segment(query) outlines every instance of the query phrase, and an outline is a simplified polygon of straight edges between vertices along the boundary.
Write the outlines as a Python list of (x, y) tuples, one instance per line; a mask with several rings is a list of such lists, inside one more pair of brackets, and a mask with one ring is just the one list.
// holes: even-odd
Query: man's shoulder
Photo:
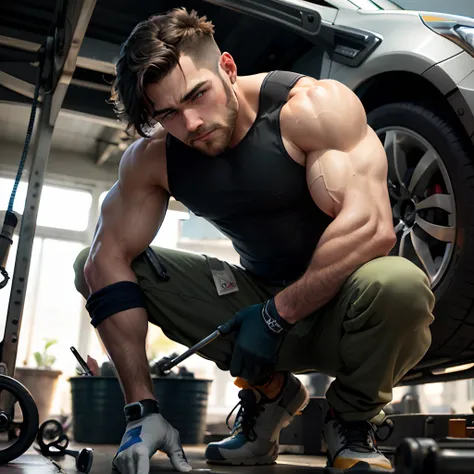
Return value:
[(166, 181), (166, 141), (167, 135), (166, 131), (161, 128), (148, 138), (141, 137), (132, 143), (124, 153), (120, 161), (119, 172), (119, 179), (124, 180), (131, 178), (151, 184), (163, 186)]
[(264, 72), (255, 74), (243, 76), (239, 76), (239, 86), (247, 99), (251, 103), (258, 105), (259, 97), (262, 85), (268, 73)]
[(281, 112), (281, 122), (282, 132), (287, 140), (303, 151), (313, 150), (317, 148), (325, 149), (338, 146), (336, 141), (342, 139), (348, 134), (365, 132), (366, 118), (363, 106), (356, 94), (346, 85), (338, 81), (330, 79), (319, 80), (308, 78), (295, 86)]
[(342, 93), (353, 95), (354, 93), (345, 85), (343, 83), (333, 79), (316, 79), (310, 76), (302, 76), (295, 84), (290, 91), (287, 100), (291, 105), (299, 101), (310, 102), (316, 98), (323, 100), (327, 99), (329, 101), (333, 100), (335, 96), (339, 95)]
[(360, 102), (357, 96), (349, 87), (338, 81), (330, 79), (319, 80), (305, 76), (298, 81), (289, 93), (287, 100), (282, 110), (281, 117), (282, 121), (290, 121), (312, 119), (313, 121), (317, 118), (319, 121), (328, 117), (322, 112), (330, 112), (333, 114), (343, 114), (347, 112), (347, 108), (356, 105)]
[(166, 141), (167, 133), (161, 126), (154, 134), (149, 137), (140, 137), (132, 143), (130, 145), (125, 152), (122, 158), (125, 162), (129, 164), (146, 160), (154, 157), (155, 159), (166, 155)]

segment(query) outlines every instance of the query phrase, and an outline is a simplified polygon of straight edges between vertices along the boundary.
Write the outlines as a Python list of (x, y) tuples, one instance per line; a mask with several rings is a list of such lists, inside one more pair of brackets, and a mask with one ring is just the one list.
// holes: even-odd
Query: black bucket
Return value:
[[(74, 440), (79, 443), (96, 444), (120, 444), (126, 425), (123, 412), (124, 400), (119, 382), (116, 377), (83, 376), (70, 378), (72, 398), (73, 432)], [(154, 390), (160, 404), (161, 413), (169, 423), (179, 431), (182, 444), (188, 445), (201, 444), (204, 440), (209, 392), (211, 381), (186, 377), (158, 377), (153, 379)]]

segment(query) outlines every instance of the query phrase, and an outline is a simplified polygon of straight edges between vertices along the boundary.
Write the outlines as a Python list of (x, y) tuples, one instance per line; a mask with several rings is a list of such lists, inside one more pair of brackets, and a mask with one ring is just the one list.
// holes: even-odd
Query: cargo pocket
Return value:
[(377, 282), (373, 282), (361, 291), (359, 288), (355, 289), (354, 295), (350, 299), (347, 310), (344, 316), (343, 325), (344, 331), (349, 333), (359, 331), (362, 327), (366, 328), (375, 327), (382, 316), (376, 312), (376, 307), (380, 314), (380, 308), (377, 308), (377, 298), (379, 297), (380, 289), (380, 284)]

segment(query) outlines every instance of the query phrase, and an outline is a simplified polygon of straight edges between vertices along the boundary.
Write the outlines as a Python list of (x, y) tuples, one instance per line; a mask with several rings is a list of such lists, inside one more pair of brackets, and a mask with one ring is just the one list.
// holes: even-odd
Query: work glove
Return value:
[(154, 413), (146, 416), (139, 420), (128, 423), (118, 451), (113, 460), (113, 468), (117, 470), (122, 474), (149, 474), (150, 468), (150, 459), (158, 449), (167, 454), (174, 468), (180, 472), (188, 472), (192, 470), (191, 466), (188, 463), (181, 444), (178, 431), (167, 422), (161, 414)]
[(230, 372), (233, 377), (239, 377), (244, 379), (252, 385), (256, 386), (265, 384), (274, 373), (280, 349), (287, 333), (294, 325), (287, 322), (279, 316), (273, 298), (264, 303), (250, 306), (240, 311), (229, 321), (218, 328), (221, 334), (236, 333), (235, 343), (230, 364)]

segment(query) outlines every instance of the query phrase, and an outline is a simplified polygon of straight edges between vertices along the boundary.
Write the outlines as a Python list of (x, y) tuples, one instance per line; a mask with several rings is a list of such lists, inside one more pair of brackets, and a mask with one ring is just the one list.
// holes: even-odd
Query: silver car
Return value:
[(421, 364), (406, 376), (405, 380), (431, 381), (473, 376), (472, 369), (464, 373), (434, 375), (431, 369), (474, 361), (474, 175), (472, 138), (474, 131), (474, 21), (469, 18), (432, 12), (407, 11), (390, 0), (280, 0), (260, 2), (254, 1), (210, 0), (212, 4), (229, 7), (270, 24), (275, 22), (305, 37), (312, 45), (287, 68), (319, 78), (339, 80), (355, 91), (365, 106), (369, 123), (375, 130), (384, 144), (389, 162), (389, 188), (392, 201), (394, 224), (398, 238), (394, 253), (404, 256), (419, 265), (428, 275), (437, 298), (432, 348)]

